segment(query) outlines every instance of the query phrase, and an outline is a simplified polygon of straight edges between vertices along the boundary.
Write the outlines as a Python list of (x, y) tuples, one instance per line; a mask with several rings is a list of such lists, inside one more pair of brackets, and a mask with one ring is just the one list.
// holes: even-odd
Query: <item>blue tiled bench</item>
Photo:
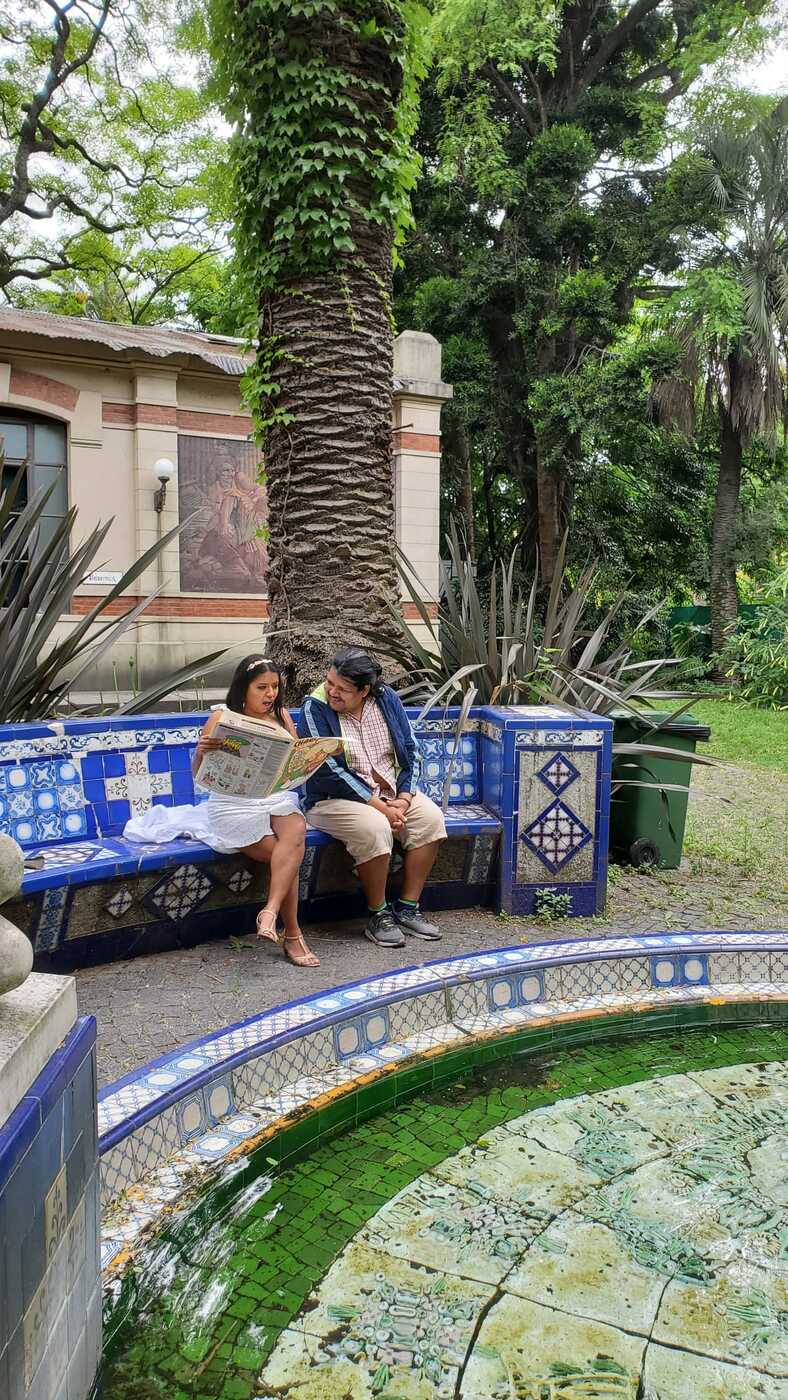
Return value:
[[(121, 834), (128, 817), (153, 805), (177, 805), (195, 801), (190, 762), (204, 715), (180, 715), (69, 721), (59, 725), (0, 726), (0, 830), (12, 835), (30, 855), (43, 856), (44, 866), (26, 873), (21, 896), (6, 911), (33, 940), (38, 968), (67, 968), (196, 943), (217, 936), (250, 932), (266, 890), (266, 870), (241, 856), (220, 856), (198, 841), (180, 840), (161, 846), (127, 842)], [(592, 716), (574, 717), (552, 710), (486, 708), (473, 711), (454, 771), (447, 818), (450, 840), (442, 847), (423, 901), (428, 908), (455, 908), (492, 903), (509, 912), (529, 912), (539, 888), (563, 888), (570, 896), (572, 914), (595, 913), (604, 903), (610, 763), (610, 723)], [(361, 911), (364, 902), (345, 851), (324, 834), (309, 830), (300, 880), (305, 919), (331, 918)], [(452, 712), (418, 726), (424, 761), (422, 787), (432, 798), (441, 799), (448, 755), (454, 745)]]

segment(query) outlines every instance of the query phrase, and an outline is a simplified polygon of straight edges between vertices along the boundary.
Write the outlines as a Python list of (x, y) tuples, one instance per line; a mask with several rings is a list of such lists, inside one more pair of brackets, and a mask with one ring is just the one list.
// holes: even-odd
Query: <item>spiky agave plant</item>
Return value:
[[(659, 687), (659, 677), (682, 661), (678, 657), (635, 662), (630, 642), (623, 640), (606, 653), (612, 627), (627, 594), (622, 591), (593, 630), (585, 621), (602, 572), (597, 561), (587, 565), (572, 585), (566, 565), (566, 538), (561, 543), (547, 600), (541, 602), (538, 564), (528, 594), (515, 582), (516, 553), (507, 562), (497, 561), (491, 574), (489, 602), (483, 603), (472, 562), (454, 521), (448, 532), (449, 567), (441, 562), (441, 597), (436, 618), (430, 615), (423, 584), (405, 556), (400, 555), (400, 576), (429, 636), (425, 643), (401, 615), (397, 613), (398, 638), (388, 650), (404, 673), (403, 697), (423, 703), (422, 716), (441, 702), (448, 706), (461, 702), (458, 736), (472, 704), (553, 704), (573, 713), (582, 710), (605, 716), (630, 714), (646, 720), (641, 738), (632, 743), (614, 742), (618, 786), (654, 787), (664, 793), (674, 786), (633, 776), (635, 771), (650, 773), (641, 760), (652, 757), (694, 764), (715, 764), (712, 758), (662, 746), (652, 740), (703, 696)], [(632, 633), (643, 630), (660, 610), (660, 603), (641, 617)], [(667, 715), (647, 716), (656, 701), (673, 707)]]

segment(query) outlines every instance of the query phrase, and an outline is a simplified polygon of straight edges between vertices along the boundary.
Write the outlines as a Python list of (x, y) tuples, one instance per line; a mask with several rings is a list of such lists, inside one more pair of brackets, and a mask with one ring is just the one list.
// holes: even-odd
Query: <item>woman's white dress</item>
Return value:
[(261, 799), (245, 799), (211, 794), (208, 800), (196, 806), (188, 805), (169, 807), (158, 805), (128, 821), (123, 832), (124, 837), (133, 841), (164, 843), (186, 836), (200, 841), (222, 854), (232, 854), (272, 834), (271, 817), (300, 812), (298, 797), (292, 791)]
[[(265, 798), (254, 799), (210, 794), (208, 799), (197, 804), (172, 807), (157, 805), (126, 822), (123, 834), (127, 840), (162, 844), (184, 837), (196, 839), (221, 854), (231, 854), (272, 835), (271, 817), (289, 815), (300, 811), (299, 799), (294, 790)], [(199, 790), (199, 783), (195, 780), (195, 788)]]

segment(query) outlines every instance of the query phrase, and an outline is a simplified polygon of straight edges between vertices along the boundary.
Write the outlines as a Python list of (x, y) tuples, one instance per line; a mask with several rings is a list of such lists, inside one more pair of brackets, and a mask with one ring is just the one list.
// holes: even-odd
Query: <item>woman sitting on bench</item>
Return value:
[[(129, 840), (167, 842), (184, 835), (198, 840), (221, 854), (241, 852), (254, 860), (271, 864), (268, 898), (256, 921), (258, 936), (283, 945), (285, 955), (295, 966), (314, 967), (320, 962), (307, 946), (298, 922), (298, 875), (304, 852), (305, 826), (297, 794), (291, 791), (264, 798), (244, 798), (213, 794), (201, 805), (170, 807), (158, 805), (128, 821), (123, 834)], [(296, 738), (294, 725), (281, 700), (282, 684), (280, 672), (272, 661), (262, 656), (248, 656), (238, 664), (224, 703), (229, 710), (278, 724)], [(199, 784), (199, 767), (205, 754), (219, 747), (219, 740), (212, 737), (222, 706), (211, 712), (199, 738), (193, 764), (195, 779)], [(280, 914), (285, 928), (281, 936), (277, 931), (277, 920)]]

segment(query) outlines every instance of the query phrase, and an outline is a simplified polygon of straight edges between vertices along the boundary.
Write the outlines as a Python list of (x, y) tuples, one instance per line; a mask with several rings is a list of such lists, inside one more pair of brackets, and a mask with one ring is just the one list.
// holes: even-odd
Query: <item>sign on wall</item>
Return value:
[(180, 535), (180, 589), (185, 592), (266, 594), (265, 575), (268, 562), (267, 548), (257, 532), (266, 517), (265, 491), (257, 479), (259, 454), (254, 444), (230, 439), (178, 436), (178, 479), (179, 515), (182, 522), (195, 512), (199, 512)]

